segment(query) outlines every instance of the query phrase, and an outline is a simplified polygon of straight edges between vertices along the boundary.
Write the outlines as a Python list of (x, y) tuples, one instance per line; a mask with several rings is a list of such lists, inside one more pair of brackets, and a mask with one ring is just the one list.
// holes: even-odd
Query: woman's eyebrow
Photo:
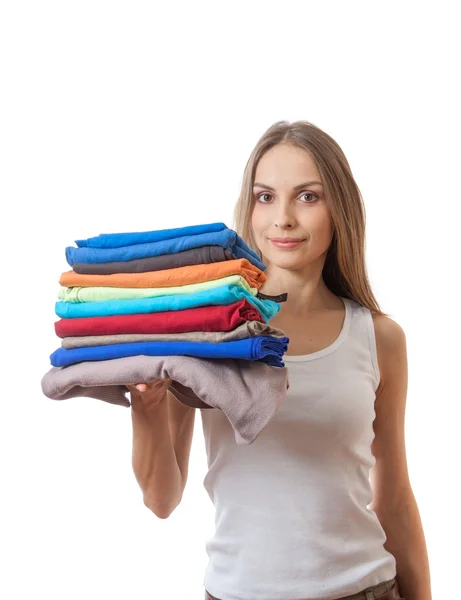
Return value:
[[(322, 182), (316, 180), (314, 181), (307, 182), (294, 186), (293, 189), (296, 190), (300, 189), (304, 187), (316, 184), (322, 186), (323, 186)], [(260, 183), (255, 182), (252, 187), (259, 187), (268, 189), (272, 191), (276, 190), (270, 186)]]

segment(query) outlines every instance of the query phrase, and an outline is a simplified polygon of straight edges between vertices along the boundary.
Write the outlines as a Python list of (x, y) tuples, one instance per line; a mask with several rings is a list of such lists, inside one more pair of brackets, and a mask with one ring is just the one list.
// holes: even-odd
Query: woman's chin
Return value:
[(270, 264), (276, 267), (285, 269), (290, 270), (298, 270), (304, 267), (308, 262), (307, 258), (300, 256), (296, 256), (290, 253), (274, 253), (272, 252), (265, 256), (264, 257), (264, 261), (266, 265)]

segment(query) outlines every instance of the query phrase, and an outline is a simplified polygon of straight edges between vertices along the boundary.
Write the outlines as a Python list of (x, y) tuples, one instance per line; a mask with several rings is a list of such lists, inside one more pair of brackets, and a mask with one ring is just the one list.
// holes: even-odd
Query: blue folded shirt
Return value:
[(72, 349), (59, 348), (49, 356), (53, 367), (63, 367), (80, 362), (89, 361), (101, 361), (138, 355), (157, 356), (184, 355), (203, 358), (231, 358), (255, 361), (261, 361), (276, 367), (283, 367), (283, 355), (286, 351), (289, 340), (287, 337), (278, 338), (271, 336), (259, 336), (235, 341), (213, 343), (209, 342), (172, 341), (164, 342), (140, 342), (99, 346), (91, 346)]
[(281, 310), (280, 304), (272, 300), (258, 298), (240, 285), (229, 284), (188, 294), (176, 294), (140, 299), (114, 300), (97, 302), (73, 303), (57, 301), (55, 305), (55, 313), (62, 318), (75, 318), (132, 314), (142, 314), (166, 311), (172, 311), (211, 305), (229, 305), (245, 297), (259, 312), (266, 323)]
[(176, 228), (148, 231), (100, 234), (97, 236), (81, 240), (75, 240), (76, 246), (81, 247), (104, 248), (115, 248), (138, 244), (160, 241), (186, 236), (220, 231), (228, 229), (223, 222), (195, 225)]
[(216, 245), (230, 250), (236, 258), (245, 258), (261, 270), (266, 270), (266, 266), (259, 258), (256, 252), (249, 247), (243, 239), (233, 230), (227, 228), (220, 231), (216, 231), (183, 236), (170, 239), (141, 243), (112, 248), (86, 247), (66, 247), (65, 253), (67, 262), (71, 267), (75, 263), (93, 263), (124, 262), (132, 260), (167, 254), (172, 254), (191, 249), (209, 245)]

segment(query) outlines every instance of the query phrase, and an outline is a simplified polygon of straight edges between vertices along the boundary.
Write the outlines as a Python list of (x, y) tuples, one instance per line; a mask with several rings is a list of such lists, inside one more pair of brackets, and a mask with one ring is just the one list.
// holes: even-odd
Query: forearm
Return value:
[(401, 596), (409, 600), (432, 600), (429, 562), (425, 537), (418, 507), (412, 493), (403, 505), (397, 509), (389, 510), (382, 514), (377, 515), (387, 537), (385, 548), (395, 557), (397, 565), (397, 579)]
[(136, 479), (143, 492), (144, 502), (157, 516), (167, 516), (179, 501), (182, 488), (182, 476), (177, 461), (168, 421), (169, 415), (166, 394), (164, 399), (157, 405), (146, 411), (140, 403), (132, 402), (131, 414), (132, 416), (133, 436), (132, 464)]

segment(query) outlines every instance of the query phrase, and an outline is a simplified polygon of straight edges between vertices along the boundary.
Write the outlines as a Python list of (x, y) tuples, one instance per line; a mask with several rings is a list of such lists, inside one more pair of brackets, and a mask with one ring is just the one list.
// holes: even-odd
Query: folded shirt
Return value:
[(229, 228), (223, 223), (215, 222), (214, 223), (202, 224), (181, 227), (139, 232), (129, 232), (104, 234), (81, 240), (74, 241), (78, 247), (111, 248), (116, 248), (130, 245), (160, 241), (186, 236), (221, 231)]
[(107, 274), (128, 273), (140, 273), (163, 270), (187, 266), (205, 264), (230, 260), (235, 260), (236, 258), (229, 249), (218, 246), (209, 245), (175, 253), (125, 261), (102, 263), (74, 263), (73, 268), (74, 272), (82, 274), (98, 274), (103, 275)]
[(225, 285), (230, 285), (241, 286), (254, 296), (259, 289), (250, 287), (247, 281), (239, 275), (231, 275), (216, 280), (206, 281), (199, 283), (179, 286), (165, 287), (129, 288), (107, 287), (79, 287), (63, 288), (59, 291), (58, 296), (63, 302), (82, 303), (89, 302), (99, 302), (119, 300), (139, 299), (178, 295), (187, 295), (213, 289)]
[(173, 333), (180, 333), (196, 331), (229, 331), (249, 321), (264, 322), (263, 318), (254, 305), (244, 298), (226, 305), (205, 306), (174, 311), (161, 311), (154, 313), (81, 318), (64, 318), (54, 323), (55, 332), (58, 337), (100, 335), (128, 334), (137, 333), (144, 334)]
[(104, 263), (116, 261), (124, 261), (166, 254), (170, 254), (207, 245), (217, 245), (230, 250), (238, 258), (245, 258), (260, 269), (264, 271), (267, 267), (260, 260), (256, 252), (249, 248), (240, 236), (234, 231), (230, 229), (220, 231), (187, 236), (148, 243), (143, 243), (114, 248), (67, 247), (65, 251), (67, 263), (72, 267), (75, 262), (94, 263)]
[(238, 445), (251, 444), (271, 420), (286, 397), (286, 391), (289, 385), (287, 367), (272, 367), (260, 361), (250, 361), (234, 359), (208, 359), (185, 356), (136, 356), (97, 362), (83, 362), (62, 368), (53, 367), (41, 378), (42, 393), (50, 399), (63, 400), (75, 397), (91, 397), (110, 403), (129, 407), (130, 403), (126, 395), (128, 391), (125, 386), (157, 379), (172, 379), (170, 390), (180, 402), (191, 407), (208, 409), (213, 408), (222, 410), (235, 431), (235, 438)]
[(289, 340), (287, 337), (277, 338), (269, 336), (260, 336), (233, 341), (216, 343), (208, 342), (174, 341), (143, 342), (97, 346), (91, 346), (72, 349), (59, 348), (50, 355), (51, 366), (61, 367), (84, 361), (101, 361), (138, 355), (159, 356), (184, 355), (203, 358), (232, 358), (253, 361), (261, 361), (276, 367), (283, 367), (283, 354), (286, 352)]
[(97, 346), (138, 342), (171, 341), (184, 341), (207, 342), (219, 343), (219, 342), (243, 339), (260, 335), (279, 337), (279, 338), (286, 337), (282, 330), (258, 321), (247, 321), (230, 331), (194, 331), (183, 333), (166, 333), (140, 334), (132, 333), (126, 334), (73, 336), (62, 338), (61, 347), (67, 349), (91, 346)]
[(72, 270), (62, 273), (59, 282), (62, 287), (105, 287), (128, 288), (149, 288), (183, 286), (217, 280), (233, 275), (237, 275), (244, 278), (250, 287), (260, 288), (267, 279), (265, 273), (253, 265), (247, 259), (235, 259), (214, 263), (193, 265), (143, 273), (117, 273), (104, 275), (90, 274), (80, 274)]
[(62, 318), (68, 318), (106, 316), (128, 314), (143, 314), (164, 311), (175, 311), (202, 306), (225, 305), (244, 298), (254, 305), (266, 323), (280, 311), (280, 304), (272, 300), (262, 300), (255, 297), (240, 285), (226, 285), (190, 294), (185, 294), (139, 299), (115, 300), (100, 302), (88, 302), (78, 304), (58, 301), (55, 305), (55, 313)]

